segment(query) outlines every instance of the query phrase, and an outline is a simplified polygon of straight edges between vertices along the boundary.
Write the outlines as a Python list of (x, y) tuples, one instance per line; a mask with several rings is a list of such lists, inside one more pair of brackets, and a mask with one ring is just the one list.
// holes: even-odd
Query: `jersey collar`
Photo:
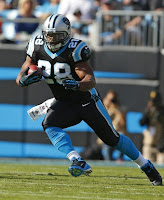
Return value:
[(68, 41), (64, 47), (55, 53), (52, 53), (48, 48), (45, 42), (44, 46), (44, 49), (47, 54), (53, 59), (55, 59), (57, 57), (67, 48), (69, 41)]

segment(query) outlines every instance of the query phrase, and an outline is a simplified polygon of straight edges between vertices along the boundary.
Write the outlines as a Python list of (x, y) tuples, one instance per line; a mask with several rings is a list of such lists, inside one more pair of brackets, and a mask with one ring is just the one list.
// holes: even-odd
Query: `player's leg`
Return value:
[(113, 146), (121, 152), (128, 156), (131, 159), (136, 163), (138, 164), (142, 171), (146, 172), (145, 173), (148, 177), (150, 181), (153, 185), (161, 185), (162, 183), (162, 179), (160, 175), (151, 162), (144, 158), (140, 152), (138, 150), (132, 141), (127, 136), (120, 134), (117, 133), (114, 128), (111, 121), (110, 117), (101, 100), (100, 99), (98, 100), (93, 102), (86, 107), (84, 107), (83, 115), (85, 119), (84, 119), (86, 123), (88, 123), (102, 141), (108, 145)]
[(72, 163), (71, 167), (69, 168), (69, 172), (74, 176), (81, 176), (79, 175), (84, 174), (86, 175), (92, 172), (91, 168), (80, 156), (75, 150), (72, 144), (71, 140), (69, 136), (63, 129), (73, 125), (77, 124), (82, 121), (79, 117), (79, 106), (77, 105), (68, 104), (60, 101), (56, 101), (56, 103), (49, 109), (47, 114), (43, 122), (43, 125), (44, 129), (52, 143), (59, 151), (65, 154), (65, 155)]

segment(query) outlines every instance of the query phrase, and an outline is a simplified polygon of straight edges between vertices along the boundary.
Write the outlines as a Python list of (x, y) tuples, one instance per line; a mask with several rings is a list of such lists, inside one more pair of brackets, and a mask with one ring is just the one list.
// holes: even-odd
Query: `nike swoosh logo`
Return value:
[(83, 104), (82, 103), (82, 107), (84, 107), (90, 104), (90, 101), (89, 103)]

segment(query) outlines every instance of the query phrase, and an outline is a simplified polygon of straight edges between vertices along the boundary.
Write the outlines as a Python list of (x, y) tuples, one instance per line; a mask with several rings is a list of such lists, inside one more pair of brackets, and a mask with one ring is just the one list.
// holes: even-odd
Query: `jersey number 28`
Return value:
[[(62, 80), (66, 78), (72, 79), (73, 78), (71, 72), (71, 67), (66, 63), (58, 63), (60, 62), (55, 63), (52, 67), (50, 62), (45, 60), (39, 60), (38, 63), (38, 67), (43, 69), (43, 75), (46, 79), (47, 78), (54, 76), (54, 79), (55, 77), (57, 83), (62, 84)], [(52, 76), (52, 71), (51, 73), (52, 68), (53, 67), (54, 74)], [(51, 80), (52, 84), (54, 83)]]

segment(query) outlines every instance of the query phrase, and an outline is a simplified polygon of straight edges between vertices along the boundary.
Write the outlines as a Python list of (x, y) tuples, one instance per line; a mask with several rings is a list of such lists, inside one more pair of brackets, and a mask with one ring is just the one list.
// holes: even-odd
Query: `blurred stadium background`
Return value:
[[(148, 100), (150, 91), (157, 88), (159, 89), (164, 99), (164, 13), (152, 11), (123, 11), (113, 10), (108, 12), (99, 11), (96, 16), (96, 20), (92, 20), (92, 32), (88, 37), (78, 36), (86, 41), (91, 48), (92, 54), (90, 62), (94, 70), (97, 83), (97, 88), (103, 98), (109, 89), (114, 89), (119, 94), (121, 103), (126, 111), (126, 125), (129, 136), (140, 150), (142, 150), (142, 132), (145, 127), (141, 127), (139, 123)], [(43, 80), (40, 84), (34, 84), (33, 87), (23, 88), (18, 87), (15, 82), (16, 77), (25, 58), (25, 50), (26, 42), (21, 42), (15, 45), (13, 38), (13, 28), (15, 21), (22, 22), (21, 20), (15, 19), (14, 14), (17, 10), (13, 9), (0, 12), (1, 29), (0, 58), (0, 92), (1, 96), (0, 101), (0, 157), (33, 158), (64, 158), (62, 154), (54, 149), (45, 133), (43, 132), (41, 124), (43, 118), (33, 122), (27, 114), (27, 110), (33, 106), (41, 103), (45, 100), (53, 96)], [(113, 29), (124, 27), (126, 22), (123, 18), (131, 19), (135, 17), (141, 17), (141, 23), (136, 26), (135, 30), (123, 30), (123, 35), (120, 39), (115, 41), (111, 44), (103, 44), (100, 36), (103, 31), (103, 18), (106, 14), (110, 14), (114, 18), (112, 25)], [(82, 152), (88, 146), (95, 142), (95, 136), (92, 130), (83, 122), (76, 126), (68, 128), (67, 131), (71, 136), (73, 144), (78, 152)], [(40, 19), (24, 19), (23, 23), (37, 22), (41, 23)], [(4, 35), (8, 42), (4, 43)], [(87, 24), (87, 22), (82, 23)]]

